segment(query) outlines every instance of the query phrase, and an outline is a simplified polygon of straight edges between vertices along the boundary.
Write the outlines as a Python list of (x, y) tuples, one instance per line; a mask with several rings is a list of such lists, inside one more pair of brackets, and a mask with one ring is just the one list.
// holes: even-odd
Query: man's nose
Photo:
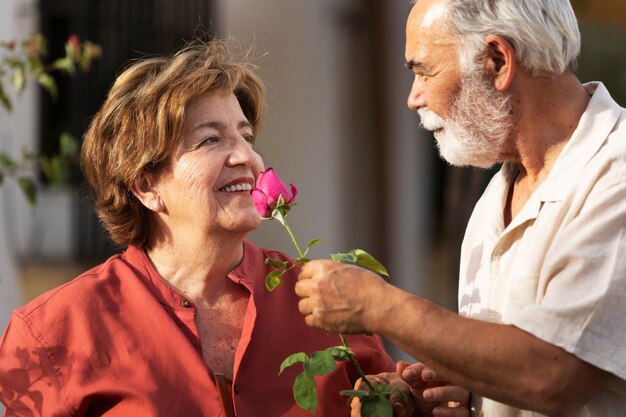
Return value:
[(422, 107), (426, 106), (425, 94), (424, 93), (422, 83), (418, 76), (415, 76), (409, 95), (407, 101), (407, 106), (412, 110), (416, 110)]

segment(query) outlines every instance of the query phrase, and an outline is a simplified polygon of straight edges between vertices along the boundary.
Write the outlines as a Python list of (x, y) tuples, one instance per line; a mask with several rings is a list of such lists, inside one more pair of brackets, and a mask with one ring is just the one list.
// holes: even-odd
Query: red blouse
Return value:
[[(0, 342), (0, 399), (6, 406), (5, 416), (54, 416), (167, 417), (223, 416), (222, 407), (213, 374), (203, 360), (198, 332), (194, 319), (196, 308), (162, 281), (141, 249), (132, 247), (72, 281), (41, 296), (15, 311)], [(297, 278), (294, 271), (287, 274), (282, 285), (270, 293), (264, 288), (264, 278), (270, 267), (263, 263), (266, 257), (282, 260), (290, 259), (282, 253), (258, 248), (245, 241), (243, 262), (228, 276), (231, 280), (246, 287), (251, 294), (235, 359), (232, 387), (234, 409), (238, 417), (311, 416), (294, 404), (291, 385), (300, 369), (294, 365), (278, 376), (280, 362), (290, 354), (302, 351), (308, 353), (340, 344), (338, 336), (307, 327), (297, 308), (298, 299), (292, 290)], [(350, 416), (346, 399), (337, 393), (343, 389), (350, 389), (358, 377), (350, 362), (339, 362), (337, 371), (322, 377), (316, 377), (319, 402), (316, 416)], [(385, 352), (378, 336), (349, 336), (349, 341), (366, 375), (395, 369), (393, 362)]]

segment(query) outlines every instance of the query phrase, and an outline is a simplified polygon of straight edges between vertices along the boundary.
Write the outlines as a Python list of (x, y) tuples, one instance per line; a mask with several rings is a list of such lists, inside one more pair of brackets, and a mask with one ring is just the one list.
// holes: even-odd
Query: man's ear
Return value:
[(508, 89), (512, 82), (517, 68), (517, 64), (515, 58), (515, 51), (511, 43), (502, 37), (497, 35), (488, 35), (485, 39), (487, 46), (487, 59), (485, 64), (487, 72), (492, 75), (494, 82), (494, 87), (500, 91), (504, 91)]
[(156, 182), (155, 177), (145, 172), (131, 185), (131, 191), (141, 202), (148, 209), (157, 213), (166, 211), (165, 205), (160, 195), (156, 186)]

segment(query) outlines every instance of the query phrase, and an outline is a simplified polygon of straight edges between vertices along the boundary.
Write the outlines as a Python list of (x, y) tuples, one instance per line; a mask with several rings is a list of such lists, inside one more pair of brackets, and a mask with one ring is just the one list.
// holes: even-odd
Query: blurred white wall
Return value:
[[(337, 205), (342, 193), (341, 164), (345, 151), (338, 137), (341, 122), (339, 72), (335, 68), (334, 58), (342, 44), (342, 40), (330, 17), (342, 1), (307, 1), (277, 0), (270, 3), (262, 0), (218, 0), (215, 26), (221, 36), (231, 36), (247, 43), (255, 41), (257, 55), (264, 55), (258, 62), (268, 89), (268, 112), (257, 143), (266, 165), (274, 167), (284, 180), (295, 184), (300, 189), (299, 204), (290, 214), (288, 220), (298, 240), (307, 241), (320, 236), (328, 240), (325, 250), (334, 250), (343, 246), (342, 224), (345, 220)], [(293, 254), (294, 250), (280, 224), (268, 223), (251, 235), (251, 239), (262, 245), (276, 247)]]

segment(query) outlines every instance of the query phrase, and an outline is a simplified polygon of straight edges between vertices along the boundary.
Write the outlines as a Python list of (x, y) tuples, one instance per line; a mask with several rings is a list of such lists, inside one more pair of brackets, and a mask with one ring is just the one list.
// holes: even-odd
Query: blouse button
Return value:
[(182, 306), (186, 308), (189, 308), (193, 305), (187, 300), (183, 300), (182, 302)]

